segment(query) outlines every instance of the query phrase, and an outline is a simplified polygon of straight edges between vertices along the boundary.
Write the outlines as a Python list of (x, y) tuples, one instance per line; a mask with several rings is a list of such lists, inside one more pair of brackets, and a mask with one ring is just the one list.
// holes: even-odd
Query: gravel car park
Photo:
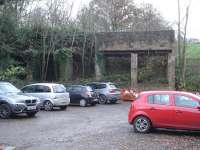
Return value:
[(57, 111), (40, 111), (36, 117), (31, 119), (24, 116), (17, 117), (7, 120), (0, 120), (0, 145), (7, 145), (10, 147), (16, 147), (16, 150), (67, 150), (65, 149), (74, 150), (108, 150), (131, 150), (146, 149), (150, 150), (171, 149), (200, 149), (200, 133), (196, 132), (157, 130), (148, 134), (142, 134), (134, 133), (132, 128), (127, 121), (127, 115), (130, 103), (120, 102), (120, 104), (97, 105), (96, 107), (91, 107), (85, 108), (77, 106), (71, 106), (65, 111), (55, 110)]

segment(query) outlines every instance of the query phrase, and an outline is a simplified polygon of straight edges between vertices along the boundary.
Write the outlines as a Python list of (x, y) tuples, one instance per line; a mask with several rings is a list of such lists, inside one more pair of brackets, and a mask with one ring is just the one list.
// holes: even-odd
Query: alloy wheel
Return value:
[(86, 107), (87, 105), (87, 103), (85, 99), (81, 99), (83, 100), (80, 100), (80, 106), (82, 107)]
[(0, 118), (1, 118), (5, 119), (10, 117), (11, 113), (11, 111), (8, 105), (4, 104), (3, 103), (0, 107)]
[(53, 105), (50, 101), (46, 101), (44, 105), (44, 109), (47, 111), (51, 111), (53, 109)]
[(99, 99), (99, 103), (102, 104), (106, 104), (107, 102), (107, 100), (106, 96), (102, 95), (100, 95)]
[(141, 117), (143, 116), (136, 118), (134, 122), (134, 127), (136, 131), (142, 133), (147, 133), (150, 129), (150, 125), (151, 127), (149, 119), (145, 117)]

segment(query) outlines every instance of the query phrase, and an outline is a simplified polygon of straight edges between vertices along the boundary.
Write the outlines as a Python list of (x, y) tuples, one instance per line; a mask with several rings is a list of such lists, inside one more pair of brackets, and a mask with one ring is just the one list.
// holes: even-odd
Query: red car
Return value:
[(166, 128), (173, 129), (200, 130), (200, 97), (194, 94), (186, 92), (170, 91), (148, 91), (146, 92), (141, 92), (134, 102), (132, 102), (129, 112), (128, 119), (129, 123), (133, 125), (135, 133), (136, 132), (142, 133), (146, 133), (148, 132), (153, 128)]

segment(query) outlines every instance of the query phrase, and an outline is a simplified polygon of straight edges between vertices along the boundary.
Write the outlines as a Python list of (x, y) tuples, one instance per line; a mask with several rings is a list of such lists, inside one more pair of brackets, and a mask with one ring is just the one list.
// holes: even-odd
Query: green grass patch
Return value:
[(200, 43), (198, 44), (191, 43), (187, 45), (186, 57), (192, 59), (200, 59)]

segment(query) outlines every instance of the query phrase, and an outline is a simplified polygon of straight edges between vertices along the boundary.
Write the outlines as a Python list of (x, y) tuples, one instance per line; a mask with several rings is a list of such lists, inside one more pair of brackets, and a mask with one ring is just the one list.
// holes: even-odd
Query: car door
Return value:
[(53, 99), (53, 95), (52, 90), (49, 86), (43, 85), (36, 85), (35, 87), (35, 91), (34, 96), (38, 97), (42, 100), (44, 100)]
[(178, 95), (174, 95), (174, 103), (175, 107), (174, 114), (174, 124), (175, 124), (177, 128), (190, 129), (200, 129), (200, 110), (196, 107), (199, 107), (199, 100), (196, 99), (190, 96), (185, 95), (181, 95), (177, 94)]
[(172, 96), (169, 94), (153, 94), (155, 95), (151, 95), (147, 96), (147, 103), (148, 103), (145, 107), (147, 113), (151, 119), (153, 126), (158, 127), (171, 127), (173, 122), (172, 123), (173, 117), (172, 118), (173, 113), (172, 100)]
[(70, 95), (70, 103), (73, 104), (79, 104), (80, 103), (81, 95), (81, 87), (73, 87), (68, 90)]

